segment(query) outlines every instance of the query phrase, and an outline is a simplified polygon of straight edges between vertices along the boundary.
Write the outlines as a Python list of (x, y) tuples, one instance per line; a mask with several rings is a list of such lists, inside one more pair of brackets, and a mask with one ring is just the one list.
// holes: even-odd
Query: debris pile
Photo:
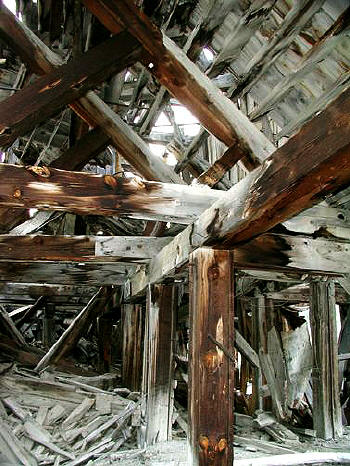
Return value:
[(19, 368), (15, 365), (3, 363), (0, 368), (1, 375), (0, 381), (0, 463), (11, 465), (58, 465), (73, 466), (83, 464), (97, 464), (101, 461), (108, 461), (100, 464), (105, 464), (118, 459), (119, 449), (136, 448), (135, 440), (136, 427), (139, 423), (140, 409), (139, 394), (123, 388), (114, 388), (117, 377), (113, 374), (88, 377), (69, 375), (56, 371), (45, 371), (38, 376), (34, 371)]

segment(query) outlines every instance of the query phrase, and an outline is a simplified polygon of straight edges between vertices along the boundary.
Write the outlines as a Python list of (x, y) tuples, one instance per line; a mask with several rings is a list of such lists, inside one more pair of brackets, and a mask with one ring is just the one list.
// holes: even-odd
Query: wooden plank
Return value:
[[(149, 69), (164, 87), (189, 109), (209, 131), (228, 146), (239, 143), (242, 150), (245, 154), (243, 161), (250, 169), (274, 151), (274, 146), (237, 108), (186, 55), (182, 50), (175, 45), (169, 38), (162, 34), (149, 18), (128, 1), (83, 0), (83, 2), (90, 10), (113, 33), (117, 33), (125, 27), (132, 35), (138, 39), (150, 56), (152, 65)], [(145, 65), (149, 66), (149, 61), (145, 61)]]
[(39, 362), (35, 369), (38, 371), (43, 369), (49, 365), (57, 363), (63, 356), (71, 351), (77, 343), (91, 321), (99, 315), (103, 313), (106, 305), (110, 299), (113, 293), (113, 289), (110, 287), (101, 287), (97, 294), (93, 296), (87, 305), (79, 314), (56, 342)]
[(48, 284), (79, 285), (83, 283), (89, 286), (114, 285), (120, 285), (124, 284), (130, 271), (134, 266), (113, 263), (113, 264), (72, 263), (57, 263), (45, 261), (47, 262), (40, 262), (31, 263), (23, 262), (0, 262), (0, 282), (6, 282), (40, 284)]
[(16, 327), (12, 319), (9, 315), (7, 311), (0, 304), (0, 322), (5, 331), (17, 344), (20, 347), (26, 346), (26, 343), (24, 338), (17, 328)]
[(260, 367), (260, 364), (258, 355), (245, 339), (238, 331), (239, 330), (235, 330), (235, 343), (234, 341), (235, 346), (238, 350), (249, 362), (253, 367), (258, 368)]
[(16, 138), (29, 132), (38, 124), (55, 114), (66, 105), (84, 95), (87, 91), (106, 79), (113, 74), (119, 72), (139, 59), (142, 50), (137, 40), (127, 36), (122, 32), (64, 65), (46, 75), (39, 78), (32, 84), (24, 88), (2, 102), (0, 113), (0, 146), (5, 147), (9, 146)]
[(189, 458), (192, 465), (206, 465), (231, 466), (233, 461), (233, 414), (234, 372), (232, 363), (209, 337), (210, 335), (219, 342), (232, 354), (234, 337), (233, 272), (234, 271), (232, 252), (200, 248), (191, 255), (190, 264), (190, 320), (189, 387)]
[(318, 437), (326, 439), (337, 438), (342, 435), (342, 428), (338, 381), (338, 355), (336, 325), (336, 317), (334, 281), (330, 280), (324, 281), (319, 280), (312, 280), (310, 285), (311, 309), (311, 319), (313, 362), (312, 374), (313, 388), (313, 415), (314, 429)]
[(142, 354), (143, 328), (143, 314), (142, 305), (138, 304), (133, 305), (122, 305), (122, 312), (123, 343), (122, 356), (122, 375), (123, 385), (133, 391), (140, 391)]
[(175, 270), (186, 262), (191, 251), (203, 245), (230, 247), (247, 241), (270, 229), (274, 226), (322, 200), (324, 196), (339, 191), (348, 185), (350, 180), (350, 138), (348, 113), (347, 109), (350, 104), (350, 90), (343, 93), (335, 102), (309, 122), (292, 138), (272, 155), (262, 166), (251, 173), (225, 193), (223, 199), (215, 203), (208, 209), (189, 227), (184, 230), (151, 261), (148, 276), (134, 277), (131, 294), (139, 293), (149, 283), (154, 283)]
[(3, 180), (0, 191), (0, 206), (20, 207), (67, 211), (85, 215), (121, 215), (133, 218), (141, 218), (153, 220), (162, 220), (183, 223), (190, 223), (213, 202), (224, 197), (222, 192), (203, 187), (144, 181), (134, 178), (127, 178), (108, 175), (94, 175), (82, 172), (73, 172), (44, 167), (23, 167), (7, 164), (0, 164), (0, 174)]
[[(86, 96), (70, 104), (71, 108), (91, 126), (98, 126), (102, 127), (113, 143), (127, 161), (146, 179), (164, 182), (182, 183), (181, 178), (175, 174), (173, 169), (165, 164), (160, 158), (152, 154), (147, 144), (91, 90)], [(15, 51), (29, 67), (34, 66), (40, 75), (51, 71), (62, 63), (62, 59), (51, 51), (29, 28), (7, 9), (2, 6), (2, 14), (1, 33), (4, 41), (10, 43)]]
[[(31, 262), (40, 261), (89, 262), (93, 261), (98, 262), (111, 262), (127, 260), (131, 262), (143, 262), (152, 258), (167, 244), (171, 241), (172, 237), (158, 237), (122, 236), (71, 236), (49, 235), (26, 235), (22, 236), (0, 235), (0, 261), (20, 261)], [(75, 289), (66, 287), (61, 293), (73, 294)], [(82, 286), (76, 293), (80, 294), (84, 293)], [(52, 288), (47, 288), (47, 292), (54, 292)], [(0, 286), (0, 293), (5, 293)], [(28, 294), (23, 289), (23, 293)]]
[(79, 284), (81, 285), (72, 285), (46, 284), (38, 285), (18, 283), (14, 282), (15, 283), (0, 283), (0, 293), (3, 295), (13, 296), (14, 298), (19, 295), (27, 295), (35, 299), (41, 296), (50, 297), (69, 297), (74, 296), (82, 298), (89, 294), (92, 295), (99, 290), (95, 287), (89, 287), (89, 285)]
[(97, 326), (99, 358), (99, 371), (102, 373), (107, 373), (111, 372), (112, 364), (112, 343), (113, 345), (112, 337), (114, 318), (113, 313), (108, 312), (100, 316), (97, 320)]
[(149, 288), (147, 295), (147, 300), (146, 319), (149, 321), (147, 326), (148, 330), (144, 348), (147, 353), (148, 364), (147, 371), (146, 396), (147, 396), (146, 413), (145, 419), (146, 423), (145, 444), (149, 445), (160, 442), (171, 440), (172, 436), (173, 383), (173, 353), (174, 323), (176, 300), (176, 289), (174, 285), (155, 285)]

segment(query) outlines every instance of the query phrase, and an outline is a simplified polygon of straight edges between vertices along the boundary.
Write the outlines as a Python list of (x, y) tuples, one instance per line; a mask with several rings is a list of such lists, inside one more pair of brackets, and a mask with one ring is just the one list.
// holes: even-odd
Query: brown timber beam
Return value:
[(187, 261), (190, 253), (195, 249), (203, 245), (226, 247), (232, 247), (245, 242), (267, 231), (277, 224), (286, 220), (321, 201), (325, 196), (339, 191), (350, 183), (350, 137), (348, 111), (350, 104), (350, 90), (346, 90), (325, 110), (308, 123), (284, 145), (280, 148), (257, 169), (251, 173), (225, 193), (224, 197), (200, 215), (194, 223), (179, 234), (151, 261), (148, 274), (141, 281), (137, 275), (132, 283), (132, 294), (141, 292), (148, 283), (153, 283), (170, 274)]
[(204, 466), (209, 464), (215, 466), (233, 466), (233, 433), (234, 411), (233, 403), (234, 387), (234, 371), (233, 364), (212, 340), (216, 340), (227, 349), (228, 353), (233, 354), (234, 332), (234, 291), (233, 287), (234, 279), (233, 274), (234, 268), (232, 252), (223, 250), (215, 250), (200, 248), (191, 255), (190, 262), (190, 342), (189, 365), (189, 440), (191, 465)]
[(180, 185), (146, 181), (141, 181), (136, 178), (127, 178), (109, 175), (93, 175), (88, 173), (64, 171), (45, 167), (23, 167), (7, 164), (0, 164), (0, 171), (3, 181), (0, 188), (0, 206), (68, 211), (80, 214), (103, 215), (122, 215), (134, 218), (171, 221), (178, 223), (190, 223), (213, 202), (222, 197), (222, 192), (194, 186)]
[(228, 146), (239, 144), (240, 148), (240, 155), (247, 168), (252, 169), (274, 151), (274, 146), (237, 108), (183, 52), (151, 22), (149, 18), (144, 14), (132, 3), (126, 0), (81, 0), (114, 35), (125, 29), (141, 43), (149, 55), (143, 65), (148, 66), (151, 61), (153, 66), (148, 68), (163, 86), (193, 113), (207, 130)]
[(330, 280), (326, 281), (319, 279), (311, 282), (310, 286), (311, 318), (313, 361), (312, 377), (313, 385), (313, 418), (314, 428), (317, 436), (326, 439), (336, 438), (342, 435), (341, 411), (340, 407), (338, 379), (338, 351), (336, 325), (336, 314), (334, 281)]
[(133, 64), (141, 57), (142, 49), (137, 40), (129, 37), (127, 33), (122, 32), (115, 36), (48, 74), (37, 79), (33, 84), (26, 87), (2, 102), (0, 113), (0, 146), (5, 147), (10, 145), (16, 138), (29, 132), (37, 125), (55, 114), (66, 105), (83, 96), (87, 91), (114, 74)]
[(123, 385), (133, 391), (140, 391), (142, 354), (143, 332), (142, 334), (143, 313), (142, 304), (127, 305), (122, 305), (122, 333), (123, 337), (122, 360), (122, 375)]

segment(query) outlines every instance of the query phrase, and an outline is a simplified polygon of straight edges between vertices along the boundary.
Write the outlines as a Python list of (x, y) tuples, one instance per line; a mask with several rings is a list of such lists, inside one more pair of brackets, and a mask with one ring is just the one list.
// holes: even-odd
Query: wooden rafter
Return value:
[(125, 28), (141, 43), (149, 55), (145, 63), (147, 67), (151, 61), (150, 72), (181, 102), (187, 107), (212, 134), (229, 146), (239, 143), (244, 154), (243, 162), (251, 169), (273, 152), (274, 146), (237, 108), (199, 69), (171, 40), (161, 33), (151, 21), (131, 3), (124, 0), (112, 1), (99, 0), (95, 1), (83, 0), (83, 2), (111, 32), (116, 33)]

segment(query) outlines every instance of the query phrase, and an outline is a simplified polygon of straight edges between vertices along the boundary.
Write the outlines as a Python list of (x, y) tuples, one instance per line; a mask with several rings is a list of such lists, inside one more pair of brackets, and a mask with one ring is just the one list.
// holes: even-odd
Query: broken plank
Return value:
[(235, 330), (235, 337), (234, 344), (235, 346), (238, 350), (249, 362), (253, 367), (260, 368), (260, 364), (258, 355), (255, 351), (238, 331), (239, 330)]
[(106, 304), (107, 304), (113, 293), (112, 288), (105, 288), (101, 287), (97, 294), (94, 296), (73, 321), (71, 325), (70, 325), (56, 342), (39, 362), (35, 369), (38, 371), (43, 369), (49, 365), (57, 363), (63, 356), (71, 351), (79, 340), (83, 333), (86, 329), (90, 322), (100, 314), (104, 312)]
[(133, 178), (127, 178), (108, 175), (93, 175), (88, 173), (67, 171), (44, 167), (23, 167), (7, 164), (0, 164), (0, 173), (3, 180), (0, 190), (0, 206), (20, 207), (67, 211), (85, 215), (116, 215), (153, 220), (162, 220), (189, 224), (212, 203), (223, 197), (223, 192), (203, 187), (172, 184), (146, 181)]
[(24, 338), (20, 332), (16, 327), (12, 319), (2, 305), (0, 305), (0, 322), (2, 326), (5, 330), (8, 335), (20, 346), (18, 347), (25, 347), (26, 343)]

